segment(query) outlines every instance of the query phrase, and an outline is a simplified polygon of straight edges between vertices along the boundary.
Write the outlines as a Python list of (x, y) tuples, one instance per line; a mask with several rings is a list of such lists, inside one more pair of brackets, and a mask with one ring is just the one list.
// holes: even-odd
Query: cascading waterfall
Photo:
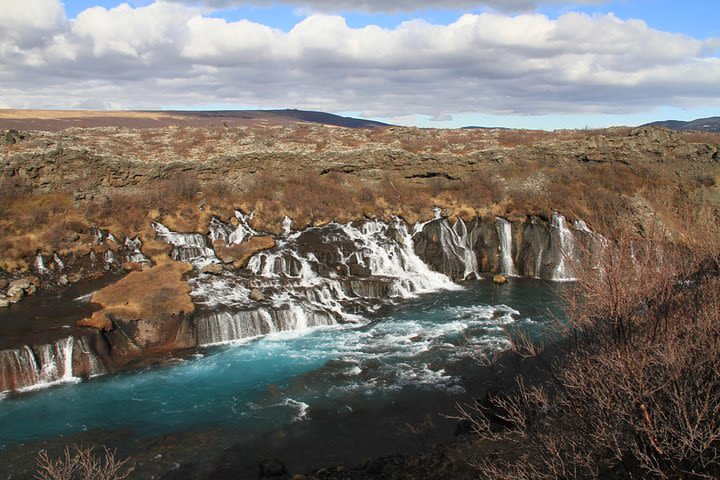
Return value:
[[(370, 310), (370, 305), (396, 298), (405, 298), (444, 288), (459, 288), (444, 275), (433, 271), (415, 254), (412, 238), (401, 220), (396, 218), (387, 224), (377, 220), (367, 220), (359, 224), (332, 224), (296, 232), (291, 231), (289, 218), (284, 221), (284, 233), (273, 249), (256, 254), (249, 260), (246, 270), (253, 275), (248, 277), (227, 272), (214, 276), (200, 275), (190, 280), (196, 304), (210, 308), (211, 312), (200, 312), (195, 320), (198, 344), (214, 344), (234, 341), (271, 333), (358, 321), (362, 318), (351, 312)], [(238, 214), (239, 225), (234, 238), (226, 224), (216, 219), (211, 222), (210, 237), (230, 242), (240, 238), (244, 241), (258, 233), (247, 224), (248, 218)], [(267, 293), (267, 297), (259, 301), (250, 299), (250, 292), (256, 288)], [(177, 239), (171, 231), (163, 231), (162, 238), (170, 242)], [(355, 271), (354, 282), (343, 280), (351, 271)], [(376, 301), (365, 301), (366, 292)], [(386, 298), (378, 298), (381, 292)]]
[[(394, 218), (388, 226), (377, 220), (369, 220), (362, 224), (361, 229), (356, 228), (349, 224), (341, 226), (342, 230), (358, 245), (357, 251), (352, 254), (360, 264), (368, 267), (372, 276), (392, 278), (390, 295), (405, 298), (418, 294), (445, 289), (451, 289), (458, 288), (447, 276), (431, 270), (415, 253), (413, 241), (404, 223), (399, 218)], [(390, 229), (395, 238), (391, 238)]]
[(543, 270), (543, 263), (545, 259), (546, 242), (547, 238), (544, 234), (548, 231), (544, 227), (537, 223), (537, 219), (533, 218), (529, 226), (532, 230), (532, 247), (535, 255), (534, 264), (534, 278), (541, 278)]
[(48, 268), (45, 265), (44, 260), (42, 255), (39, 251), (36, 255), (35, 262), (35, 267), (39, 274), (48, 274), (49, 272)]
[(289, 217), (285, 216), (282, 223), (282, 231), (284, 236), (288, 236), (291, 232), (292, 221)]
[(138, 237), (132, 238), (126, 237), (124, 243), (127, 250), (126, 259), (127, 262), (136, 263), (150, 263), (150, 259), (142, 253), (141, 249), (142, 245), (142, 241)]
[(556, 281), (565, 281), (574, 280), (574, 278), (571, 264), (574, 259), (574, 238), (573, 234), (567, 226), (565, 217), (557, 213), (553, 213), (551, 220), (551, 241), (553, 244), (553, 253), (557, 256), (556, 265), (551, 278)]
[(448, 220), (438, 215), (442, 212), (438, 209), (435, 209), (436, 218), (430, 221), (416, 224), (413, 231), (413, 235), (421, 234), (426, 228), (432, 228), (434, 233), (436, 230), (441, 252), (441, 271), (455, 279), (460, 279), (481, 278), (477, 256), (474, 246), (479, 233), (474, 229), (469, 232), (464, 221), (459, 218), (452, 227)]
[(214, 259), (215, 255), (214, 251), (210, 247), (208, 238), (205, 235), (197, 233), (181, 233), (173, 232), (161, 223), (154, 221), (152, 225), (157, 234), (159, 239), (173, 246), (171, 253), (171, 257), (176, 260), (192, 262), (198, 260)]
[(498, 217), (496, 219), (496, 228), (499, 240), (500, 256), (500, 273), (511, 276), (517, 275), (512, 254), (512, 226), (510, 222), (502, 218)]
[[(73, 373), (75, 364), (82, 364), (82, 369), (89, 375), (96, 375), (106, 372), (103, 364), (85, 343), (71, 336), (59, 340), (51, 344), (47, 344), (31, 347), (26, 345), (21, 348), (0, 351), (0, 391), (17, 390), (21, 391), (42, 388), (56, 384), (79, 381)], [(75, 349), (77, 342), (80, 350)]]
[(61, 259), (57, 254), (58, 253), (53, 253), (53, 260), (55, 263), (58, 269), (59, 270), (63, 270), (65, 267), (64, 263)]

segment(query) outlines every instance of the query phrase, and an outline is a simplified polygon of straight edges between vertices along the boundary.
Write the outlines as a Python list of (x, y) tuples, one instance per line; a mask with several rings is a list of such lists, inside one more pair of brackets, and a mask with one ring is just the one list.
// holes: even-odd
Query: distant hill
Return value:
[(299, 122), (314, 123), (335, 126), (350, 128), (370, 128), (392, 126), (389, 124), (371, 120), (340, 116), (334, 114), (316, 111), (308, 111), (293, 109), (286, 109), (284, 110), (239, 110), (217, 111), (169, 111), (168, 113), (193, 117), (221, 119), (264, 120), (279, 120), (281, 124), (286, 121), (291, 122)]
[(475, 129), (480, 130), (509, 130), (509, 128), (503, 127), (496, 127), (476, 126), (466, 126), (461, 128), (471, 130)]
[(91, 128), (96, 127), (157, 128), (172, 126), (187, 127), (231, 126), (252, 125), (264, 123), (285, 125), (295, 123), (309, 123), (351, 128), (373, 128), (391, 126), (388, 124), (370, 120), (341, 116), (323, 112), (296, 110), (238, 110), (216, 111), (104, 111), (82, 110), (0, 110), (0, 130), (8, 129), (57, 131), (73, 127)]
[(660, 121), (649, 123), (642, 126), (659, 126), (678, 131), (697, 131), (720, 132), (720, 117), (710, 117), (708, 118), (698, 119), (690, 121), (684, 121), (672, 120)]

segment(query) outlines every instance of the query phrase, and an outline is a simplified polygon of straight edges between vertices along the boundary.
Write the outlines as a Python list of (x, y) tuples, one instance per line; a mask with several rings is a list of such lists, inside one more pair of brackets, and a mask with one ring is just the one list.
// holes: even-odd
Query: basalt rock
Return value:
[(273, 248), (276, 244), (275, 240), (271, 237), (267, 236), (254, 236), (241, 243), (228, 246), (224, 240), (216, 240), (213, 244), (213, 248), (217, 257), (225, 264), (232, 264), (235, 269), (245, 268), (250, 258), (259, 252)]
[(212, 263), (205, 266), (201, 269), (201, 273), (210, 274), (216, 275), (222, 273), (224, 269), (222, 265), (217, 263)]
[(250, 292), (249, 296), (250, 300), (257, 301), (255, 302), (264, 301), (265, 299), (265, 295), (259, 289), (255, 288)]

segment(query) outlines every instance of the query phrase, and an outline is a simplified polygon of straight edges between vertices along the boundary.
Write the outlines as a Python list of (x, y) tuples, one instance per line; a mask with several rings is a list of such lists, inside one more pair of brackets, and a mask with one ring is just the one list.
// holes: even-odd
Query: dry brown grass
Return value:
[(679, 132), (680, 138), (684, 141), (689, 143), (708, 144), (720, 144), (720, 132), (687, 131), (688, 132)]
[(498, 133), (497, 140), (500, 145), (504, 147), (514, 147), (524, 145), (534, 145), (538, 143), (552, 139), (556, 135), (552, 132), (536, 130), (503, 130)]
[(116, 319), (128, 321), (141, 320), (164, 319), (170, 316), (193, 313), (195, 308), (190, 296), (190, 288), (181, 276), (192, 270), (192, 266), (184, 262), (168, 262), (143, 271), (132, 272), (117, 282), (98, 291), (92, 297), (92, 302), (101, 305), (102, 309), (94, 313), (90, 319), (82, 320), (77, 324), (81, 326), (89, 326), (102, 329), (108, 329), (111, 319)]

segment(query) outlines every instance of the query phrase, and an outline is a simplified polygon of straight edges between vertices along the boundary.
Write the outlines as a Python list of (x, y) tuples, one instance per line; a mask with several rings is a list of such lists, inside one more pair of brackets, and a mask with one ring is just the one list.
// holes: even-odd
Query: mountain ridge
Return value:
[(671, 120), (657, 121), (641, 125), (644, 127), (658, 126), (678, 131), (695, 131), (720, 132), (720, 116), (716, 116), (697, 119), (689, 121)]

